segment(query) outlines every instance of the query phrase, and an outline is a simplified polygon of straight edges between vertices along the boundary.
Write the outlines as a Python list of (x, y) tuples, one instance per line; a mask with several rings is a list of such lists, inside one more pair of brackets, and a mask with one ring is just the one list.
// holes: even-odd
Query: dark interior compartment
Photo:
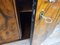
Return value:
[(32, 12), (22, 12), (19, 17), (21, 22), (22, 35), (22, 39), (25, 39), (30, 38), (31, 25), (31, 20)]
[[(17, 13), (19, 24), (21, 27), (22, 35), (22, 39), (25, 39), (30, 38), (31, 25), (31, 20), (32, 14), (32, 0), (16, 0), (16, 3)], [(29, 11), (30, 9), (31, 11)]]

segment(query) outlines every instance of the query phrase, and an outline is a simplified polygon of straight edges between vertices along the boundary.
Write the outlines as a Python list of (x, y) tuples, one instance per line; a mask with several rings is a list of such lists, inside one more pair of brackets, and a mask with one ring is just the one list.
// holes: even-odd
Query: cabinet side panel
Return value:
[(0, 0), (0, 43), (4, 43), (14, 41), (19, 39), (20, 37), (20, 35), (18, 27), (19, 27), (17, 22), (16, 11), (13, 0)]

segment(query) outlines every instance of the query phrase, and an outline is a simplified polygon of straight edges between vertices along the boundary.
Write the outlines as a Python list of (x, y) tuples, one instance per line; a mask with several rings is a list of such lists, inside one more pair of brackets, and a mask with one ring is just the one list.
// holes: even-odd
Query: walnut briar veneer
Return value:
[(0, 0), (0, 43), (4, 43), (14, 41), (20, 39), (21, 36), (19, 28), (18, 20), (16, 10), (15, 4), (15, 0)]

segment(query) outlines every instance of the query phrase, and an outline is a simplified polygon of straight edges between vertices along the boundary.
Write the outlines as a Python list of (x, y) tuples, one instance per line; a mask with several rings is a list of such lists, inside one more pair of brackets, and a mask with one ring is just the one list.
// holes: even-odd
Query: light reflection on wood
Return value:
[[(45, 1), (44, 0), (39, 0), (38, 1), (37, 8), (35, 20), (35, 23), (33, 36), (32, 45), (39, 45), (51, 34), (54, 30), (54, 29), (59, 22), (60, 24), (60, 2), (59, 4), (60, 1), (59, 0), (55, 3), (51, 3), (49, 2), (46, 0), (45, 0), (46, 1), (48, 2), (43, 2)], [(39, 18), (39, 15), (42, 10), (43, 8), (44, 10), (44, 16), (49, 17), (54, 21), (51, 23), (46, 23), (44, 19), (42, 17), (39, 21), (40, 16)], [(35, 39), (35, 37), (36, 37), (36, 38)]]

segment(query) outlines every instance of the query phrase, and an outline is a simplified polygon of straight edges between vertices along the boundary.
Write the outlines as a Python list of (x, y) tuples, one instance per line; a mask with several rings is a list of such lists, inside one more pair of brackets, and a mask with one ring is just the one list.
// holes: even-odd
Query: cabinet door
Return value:
[(0, 0), (0, 43), (4, 43), (14, 41), (20, 39), (21, 36), (19, 28), (18, 20), (15, 6), (15, 0)]
[(60, 0), (37, 0), (37, 4), (36, 13), (34, 27), (34, 29), (32, 41), (32, 45), (41, 45), (42, 42), (53, 32), (55, 27), (56, 27), (56, 25), (60, 23)]

